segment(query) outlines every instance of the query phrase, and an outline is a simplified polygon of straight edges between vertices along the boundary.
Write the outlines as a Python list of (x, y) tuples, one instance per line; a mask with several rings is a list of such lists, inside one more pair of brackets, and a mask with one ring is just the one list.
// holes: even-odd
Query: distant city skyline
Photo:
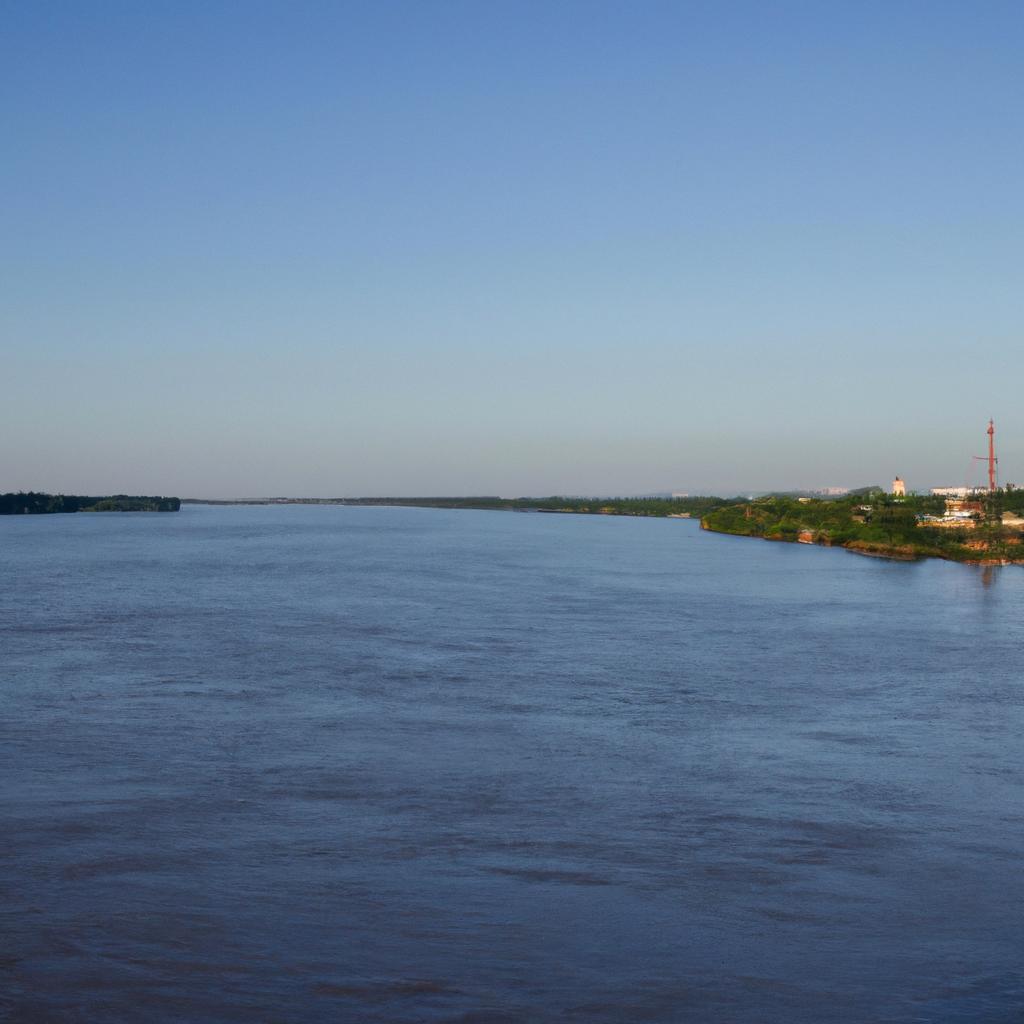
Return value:
[(0, 113), (4, 126), (1, 334), (4, 356), (0, 489), (235, 498), (280, 495), (741, 493), (785, 488), (889, 483), (898, 472), (912, 489), (969, 482), (990, 415), (996, 418), (1002, 480), (1024, 480), (1022, 288), (1024, 7), (1016, 3), (648, 3), (254, 3), (8, 5), (0, 48)]

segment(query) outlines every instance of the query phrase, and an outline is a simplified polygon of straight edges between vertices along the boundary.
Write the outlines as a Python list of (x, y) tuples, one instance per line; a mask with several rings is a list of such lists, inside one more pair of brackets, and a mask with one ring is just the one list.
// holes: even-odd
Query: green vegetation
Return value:
[(934, 522), (946, 511), (943, 497), (910, 495), (900, 500), (879, 491), (832, 500), (802, 499), (775, 495), (748, 502), (733, 503), (710, 511), (702, 517), (702, 527), (711, 531), (776, 540), (843, 546), (862, 553), (909, 559), (935, 557), (961, 561), (1024, 562), (1024, 533), (1019, 526), (1004, 525), (1001, 516), (1023, 504), (1021, 492), (1010, 489), (983, 495), (970, 505), (971, 518), (960, 525)]
[(271, 498), (243, 501), (184, 499), (185, 504), (231, 505), (236, 504), (320, 504), (366, 506), (389, 506), (592, 514), (662, 517), (675, 516), (698, 516), (724, 504), (728, 500), (719, 497), (699, 496), (682, 498), (642, 497), (619, 498), (554, 496), (544, 497), (503, 498), (495, 496), (469, 496), (465, 497), (375, 497), (353, 498)]
[(45, 514), (108, 511), (130, 512), (139, 511), (178, 511), (181, 503), (177, 497), (116, 495), (109, 496), (52, 495), (40, 492), (11, 492), (0, 495), (0, 515), (31, 514)]
[(657, 517), (699, 515), (723, 504), (724, 499), (716, 497), (698, 497), (676, 498), (648, 497), (615, 498), (550, 496), (542, 498), (520, 498), (508, 499), (496, 497), (436, 498), (373, 498), (345, 499), (344, 504), (381, 505), (401, 505), (423, 507), (484, 509)]

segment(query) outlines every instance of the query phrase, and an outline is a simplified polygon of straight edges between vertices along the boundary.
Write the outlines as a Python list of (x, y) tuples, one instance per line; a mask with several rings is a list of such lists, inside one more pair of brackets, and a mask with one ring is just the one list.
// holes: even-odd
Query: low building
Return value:
[(983, 515), (984, 509), (981, 502), (957, 497), (948, 497), (945, 501), (945, 517), (955, 519), (965, 519)]
[(983, 514), (983, 506), (980, 501), (972, 500), (965, 496), (950, 496), (945, 499), (945, 510), (943, 516), (925, 515), (918, 516), (918, 526), (946, 528), (974, 529)]
[(923, 516), (918, 519), (918, 526), (923, 527), (969, 529), (974, 529), (978, 523), (972, 518)]
[(930, 492), (933, 496), (937, 496), (959, 498), (966, 498), (972, 495), (986, 493), (986, 488), (978, 487), (956, 486), (958, 487), (933, 487)]

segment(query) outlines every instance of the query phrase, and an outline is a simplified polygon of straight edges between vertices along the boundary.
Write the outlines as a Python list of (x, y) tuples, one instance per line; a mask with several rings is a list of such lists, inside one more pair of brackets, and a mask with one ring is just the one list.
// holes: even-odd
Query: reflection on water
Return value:
[(1021, 949), (1024, 728), (1020, 669), (1022, 569), (968, 566), (859, 559), (846, 552), (701, 534), (695, 523), (414, 509), (188, 508), (175, 517), (89, 516), (0, 522), (4, 561), (0, 624), (4, 655), (0, 806), (5, 826), (0, 1018), (15, 1021), (409, 1021), (992, 1022), (1017, 1020), (1024, 1002)]

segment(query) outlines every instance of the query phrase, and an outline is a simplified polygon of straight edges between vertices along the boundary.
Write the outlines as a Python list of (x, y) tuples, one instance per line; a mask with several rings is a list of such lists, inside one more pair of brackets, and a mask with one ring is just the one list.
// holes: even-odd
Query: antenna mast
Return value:
[(987, 431), (989, 438), (988, 470), (989, 482), (989, 491), (993, 493), (996, 489), (996, 461), (994, 443), (994, 422), (991, 418)]

